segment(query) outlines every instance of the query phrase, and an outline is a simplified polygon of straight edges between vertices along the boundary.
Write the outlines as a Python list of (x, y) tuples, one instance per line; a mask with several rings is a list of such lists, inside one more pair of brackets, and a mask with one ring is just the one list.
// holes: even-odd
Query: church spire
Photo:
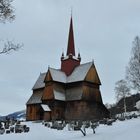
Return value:
[(76, 67), (80, 65), (81, 57), (79, 52), (78, 57), (75, 56), (75, 51), (74, 38), (73, 25), (72, 18), (72, 14), (71, 16), (70, 25), (69, 32), (68, 43), (66, 56), (65, 57), (63, 52), (61, 58), (61, 71), (66, 72), (64, 73), (68, 76), (72, 73), (75, 68)]
[(73, 25), (72, 17), (71, 15), (70, 25), (69, 32), (68, 43), (67, 52), (67, 56), (71, 54), (71, 55), (75, 56), (75, 51), (74, 38)]

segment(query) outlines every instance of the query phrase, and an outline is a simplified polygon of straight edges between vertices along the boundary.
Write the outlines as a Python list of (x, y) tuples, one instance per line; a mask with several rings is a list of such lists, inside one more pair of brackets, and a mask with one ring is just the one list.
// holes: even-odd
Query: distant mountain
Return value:
[(4, 121), (5, 120), (5, 116), (0, 116), (0, 121)]
[(20, 111), (18, 111), (7, 115), (5, 116), (0, 116), (0, 120), (5, 120), (6, 118), (7, 117), (12, 119), (13, 118), (17, 120), (25, 120), (26, 116), (26, 111), (24, 110)]
[(26, 111), (24, 110), (16, 112), (15, 112), (8, 115), (6, 116), (9, 118), (13, 118), (18, 120), (21, 119), (25, 119), (26, 115)]

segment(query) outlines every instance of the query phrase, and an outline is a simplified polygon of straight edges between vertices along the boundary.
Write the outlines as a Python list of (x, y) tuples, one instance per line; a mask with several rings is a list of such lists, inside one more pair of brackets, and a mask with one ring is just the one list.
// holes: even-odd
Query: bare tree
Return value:
[(130, 58), (128, 66), (126, 68), (126, 78), (129, 83), (130, 83), (132, 89), (133, 88), (135, 91), (136, 89), (139, 93), (140, 89), (140, 38), (137, 36), (136, 36), (133, 42), (132, 50), (131, 54), (131, 58)]
[[(12, 0), (0, 0), (0, 22), (5, 23), (7, 21), (13, 21), (15, 18), (14, 9), (12, 5), (10, 4), (14, 1)], [(3, 44), (2, 42), (4, 41), (0, 41), (0, 54), (7, 54), (11, 52), (12, 51), (18, 51), (23, 45), (24, 44), (15, 43), (12, 41), (7, 40), (7, 42), (6, 40)]]
[(115, 83), (115, 90), (117, 101), (118, 101), (123, 98), (124, 102), (123, 106), (124, 104), (124, 117), (127, 111), (126, 108), (126, 98), (129, 94), (130, 96), (130, 88), (128, 86), (126, 81), (122, 79), (123, 80), (119, 80), (119, 81)]

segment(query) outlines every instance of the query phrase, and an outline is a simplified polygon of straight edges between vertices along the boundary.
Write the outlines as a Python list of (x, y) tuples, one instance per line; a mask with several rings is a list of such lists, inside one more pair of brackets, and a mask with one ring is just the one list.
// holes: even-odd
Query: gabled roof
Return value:
[(29, 100), (28, 99), (27, 104), (38, 104), (42, 103), (41, 99), (43, 94), (43, 92), (35, 92), (37, 93), (33, 93)]
[(60, 70), (51, 68), (49, 68), (49, 70), (51, 74), (53, 81), (61, 82), (62, 83), (66, 83), (66, 78), (67, 78), (65, 73)]
[[(76, 67), (70, 76), (67, 77), (65, 73), (58, 69), (49, 68), (48, 70), (50, 73), (53, 80), (54, 81), (64, 83), (70, 83), (74, 82), (83, 81), (85, 78), (88, 72), (92, 65), (93, 66), (95, 67), (93, 63), (91, 62), (88, 63), (82, 64), (81, 65)], [(46, 73), (41, 73), (34, 86), (33, 85), (33, 90), (45, 87), (44, 78), (45, 80)]]
[[(34, 86), (33, 89), (34, 90), (40, 89), (45, 87), (45, 85), (44, 81), (45, 77), (49, 76), (52, 78), (47, 78), (48, 81), (51, 80), (58, 82), (65, 83), (70, 83), (82, 81), (86, 80), (89, 81), (91, 80), (90, 78), (90, 74), (94, 75), (97, 78), (95, 78), (95, 82), (100, 84), (100, 80), (96, 71), (96, 69), (93, 63), (94, 62), (89, 62), (76, 67), (70, 76), (66, 76), (66, 74), (60, 70), (51, 68), (49, 68), (47, 73), (41, 73)], [(53, 97), (55, 100), (66, 101), (80, 100), (82, 99), (83, 91), (82, 87), (78, 86), (70, 88), (70, 87), (66, 89), (63, 86), (65, 85), (58, 84), (54, 84), (53, 87), (52, 91)], [(32, 95), (27, 104), (40, 103), (41, 103), (41, 99), (43, 94), (43, 92), (39, 94), (36, 90), (37, 93)], [(92, 80), (94, 82), (94, 78)], [(97, 82), (96, 81), (96, 79), (97, 79), (98, 83)], [(87, 77), (88, 75), (88, 79)], [(95, 94), (95, 91), (94, 92)]]
[(85, 79), (86, 75), (90, 68), (93, 64), (92, 62), (88, 62), (90, 63), (81, 64), (81, 65), (76, 67), (70, 76), (67, 77), (67, 83), (75, 82), (79, 81), (83, 81)]
[(45, 87), (44, 78), (45, 80), (46, 73), (40, 73), (40, 74), (37, 80), (32, 89), (34, 90), (37, 89)]
[(96, 68), (93, 64), (92, 66), (87, 73), (85, 79), (84, 80), (88, 82), (91, 82), (95, 84), (101, 85), (101, 83), (100, 79), (96, 70)]
[(65, 90), (61, 91), (55, 90), (53, 91), (55, 100), (65, 101), (66, 99), (65, 94)]
[(41, 104), (41, 108), (42, 107), (44, 111), (50, 112), (51, 110), (49, 106), (45, 104)]
[(67, 77), (65, 73), (60, 70), (51, 68), (49, 68), (51, 75), (53, 79), (53, 81), (55, 81), (65, 83), (69, 83), (73, 82), (82, 81), (85, 79), (86, 75), (90, 68), (93, 64), (92, 62), (88, 62), (90, 63), (81, 64), (81, 65), (76, 67), (70, 76)]

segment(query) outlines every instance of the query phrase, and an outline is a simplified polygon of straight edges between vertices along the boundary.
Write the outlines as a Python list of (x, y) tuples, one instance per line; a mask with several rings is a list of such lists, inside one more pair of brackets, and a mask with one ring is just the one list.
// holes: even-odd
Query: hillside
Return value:
[(84, 137), (80, 131), (69, 131), (65, 128), (64, 130), (56, 130), (44, 127), (41, 123), (38, 123), (26, 122), (27, 125), (30, 126), (31, 131), (29, 133), (15, 134), (5, 134), (0, 136), (0, 139), (5, 140), (32, 140), (30, 139), (37, 140), (46, 140), (44, 139), (53, 140), (91, 140), (95, 139), (94, 140), (131, 140), (133, 139), (138, 140), (140, 137), (140, 118), (136, 118), (138, 119), (134, 119), (123, 121), (124, 122), (119, 121), (115, 122), (112, 126), (100, 125), (96, 130), (96, 134), (93, 134), (92, 129), (87, 129), (87, 136)]
[(12, 113), (11, 113), (5, 116), (0, 116), (0, 120), (5, 120), (7, 118), (5, 117), (12, 118), (13, 118), (17, 120), (25, 120), (26, 112), (25, 110), (21, 110), (23, 111), (19, 111)]
[[(136, 102), (140, 100), (140, 94), (139, 93), (135, 94), (134, 94), (128, 97), (126, 97), (125, 101), (126, 99), (126, 108), (127, 112), (136, 111), (137, 111), (136, 107), (134, 106), (136, 106)], [(123, 110), (124, 106), (124, 99), (123, 98), (119, 100), (116, 104), (111, 107), (109, 107), (109, 111), (110, 111), (112, 117), (113, 117), (117, 114), (120, 114), (124, 112), (124, 108)]]

